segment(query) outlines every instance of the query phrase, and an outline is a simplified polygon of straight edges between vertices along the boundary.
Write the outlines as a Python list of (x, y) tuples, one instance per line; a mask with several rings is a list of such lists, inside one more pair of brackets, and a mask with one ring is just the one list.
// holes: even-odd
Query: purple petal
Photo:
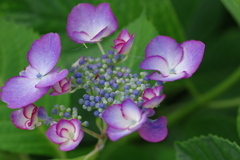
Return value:
[(157, 96), (148, 101), (144, 102), (142, 105), (143, 107), (148, 108), (152, 108), (156, 107), (165, 99), (166, 95), (160, 95), (162, 96)]
[(150, 120), (150, 119), (145, 123), (144, 123), (142, 127), (138, 130), (141, 137), (145, 140), (151, 142), (157, 142), (161, 141), (165, 139), (168, 133), (167, 126), (166, 128), (167, 122), (166, 118), (162, 116), (155, 120)]
[(102, 117), (107, 124), (112, 127), (119, 129), (125, 129), (131, 124), (131, 120), (128, 120), (124, 118), (122, 113), (121, 106), (122, 105), (116, 104), (114, 105), (113, 105), (109, 107), (103, 112)]
[(63, 71), (57, 72), (52, 72), (47, 75), (43, 77), (42, 78), (40, 82), (35, 86), (38, 88), (40, 88), (52, 86), (56, 83), (63, 79), (64, 78), (68, 75), (68, 70), (66, 69), (61, 70)]
[(106, 131), (106, 134), (107, 132), (109, 138), (111, 141), (115, 141), (131, 133), (135, 131), (136, 130), (122, 129), (117, 129), (112, 127), (108, 127)]
[[(89, 4), (85, 3), (81, 3), (73, 8), (71, 12), (68, 17), (67, 28), (67, 32), (69, 36), (73, 41), (77, 43), (92, 42), (100, 41), (100, 39), (109, 35), (116, 30), (118, 26), (117, 21), (112, 12), (108, 3), (103, 3), (95, 7)], [(88, 36), (89, 34), (89, 39), (86, 37), (83, 39), (78, 40), (78, 37), (75, 37), (74, 32), (85, 32)]]
[(27, 129), (27, 127), (25, 125), (26, 122), (30, 123), (30, 119), (27, 119), (23, 114), (23, 108), (21, 108), (21, 109), (13, 111), (10, 116), (13, 124), (18, 128), (23, 129)]
[(123, 29), (120, 34), (119, 33), (118, 39), (123, 39), (125, 42), (129, 40), (131, 37), (127, 29)]
[(13, 109), (20, 108), (27, 105), (32, 103), (36, 101), (49, 91), (49, 87), (41, 88), (35, 88), (35, 85), (40, 81), (37, 79), (30, 79), (25, 77), (17, 76), (12, 78), (7, 81), (4, 87), (2, 87), (2, 94), (1, 99), (8, 104), (8, 107)]
[(131, 119), (136, 121), (138, 122), (141, 118), (141, 110), (139, 108), (132, 99), (126, 99), (126, 100), (122, 102), (122, 112), (123, 116), (127, 119)]
[(30, 66), (27, 66), (29, 67), (25, 67), (27, 68), (21, 72), (20, 73), (21, 76), (25, 76), (25, 77), (34, 79), (38, 77), (36, 76), (40, 73), (38, 71)]
[(39, 39), (41, 40), (35, 40), (31, 47), (31, 49), (29, 50), (27, 58), (31, 66), (37, 70), (41, 75), (44, 75), (51, 71), (58, 61), (60, 54), (61, 46), (60, 42), (60, 38), (58, 34), (56, 33), (50, 33), (45, 35), (44, 35)]
[(72, 133), (76, 132), (76, 129), (73, 123), (70, 121), (63, 119), (62, 119), (57, 123), (56, 130), (57, 134), (60, 135), (61, 135), (61, 130), (63, 129), (67, 129), (68, 131), (68, 132)]
[(61, 144), (60, 143), (59, 149), (62, 151), (69, 151), (74, 149), (78, 146), (82, 139), (84, 134), (82, 130), (81, 129), (79, 136), (76, 141), (72, 140), (69, 140)]
[(182, 48), (183, 48), (184, 54), (183, 59), (177, 67), (175, 68), (176, 72), (179, 72), (186, 71), (187, 75), (187, 76), (183, 78), (187, 78), (191, 77), (193, 73), (197, 70), (201, 62), (203, 57), (204, 52), (205, 44), (199, 41), (191, 40), (190, 41), (186, 41), (181, 44)]
[(150, 79), (153, 80), (164, 81), (162, 82), (170, 81), (174, 81), (180, 79), (185, 78), (187, 74), (186, 74), (185, 70), (184, 72), (182, 72), (175, 74), (168, 74), (170, 75), (165, 77), (160, 74), (159, 74), (156, 72), (154, 72), (150, 75), (149, 76)]
[(141, 68), (147, 70), (155, 70), (160, 71), (163, 76), (168, 76), (170, 71), (168, 67), (167, 61), (162, 57), (160, 56), (152, 56), (150, 57), (149, 57), (143, 60), (143, 62), (141, 62), (140, 67)]
[(63, 143), (67, 141), (67, 138), (63, 138), (58, 135), (57, 132), (57, 124), (52, 124), (54, 125), (51, 125), (48, 129), (46, 133), (47, 138), (54, 143), (59, 144)]
[(169, 69), (175, 68), (176, 65), (179, 64), (182, 59), (183, 55), (183, 51), (180, 45), (173, 39), (169, 37), (165, 36), (159, 36), (151, 40), (151, 41), (147, 46), (145, 52), (146, 53), (145, 56), (146, 58), (152, 56), (157, 55), (162, 57), (166, 60), (169, 67)]
[(119, 54), (128, 54), (129, 53), (133, 43), (134, 39), (135, 38), (132, 38), (130, 39), (125, 43), (120, 51), (120, 52), (117, 53)]

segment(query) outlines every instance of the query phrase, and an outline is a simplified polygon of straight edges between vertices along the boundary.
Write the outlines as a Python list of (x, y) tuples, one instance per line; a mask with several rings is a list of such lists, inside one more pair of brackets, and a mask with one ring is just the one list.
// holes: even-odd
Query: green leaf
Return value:
[[(0, 101), (0, 128), (1, 126), (0, 135), (0, 149), (3, 150), (18, 153), (20, 153), (46, 155), (54, 157), (64, 157), (65, 153), (60, 151), (59, 150), (57, 145), (52, 143), (46, 138), (45, 133), (46, 129), (43, 127), (38, 127), (31, 131), (18, 129), (12, 123), (10, 119), (10, 115), (13, 110), (8, 108), (6, 104)], [(0, 86), (3, 86), (6, 81), (11, 77), (19, 75), (19, 72), (23, 70), (28, 64), (26, 59), (26, 55), (35, 38), (39, 40), (40, 36), (32, 31), (32, 30), (20, 25), (20, 26), (10, 22), (0, 19), (0, 66)], [(64, 95), (53, 97), (48, 96), (50, 95), (44, 95), (39, 101), (35, 103), (38, 106), (44, 106), (49, 112), (54, 104), (60, 103), (65, 105), (69, 104), (69, 95)]]
[(231, 141), (212, 135), (208, 135), (210, 136), (202, 136), (198, 138), (194, 138), (184, 142), (177, 142), (175, 143), (175, 147), (177, 151), (177, 160), (239, 160), (240, 158), (240, 147), (234, 142), (229, 142)]
[(238, 109), (237, 122), (237, 129), (239, 137), (240, 137), (240, 105)]
[(232, 15), (238, 24), (240, 28), (240, 0), (221, 0), (222, 2), (228, 10)]

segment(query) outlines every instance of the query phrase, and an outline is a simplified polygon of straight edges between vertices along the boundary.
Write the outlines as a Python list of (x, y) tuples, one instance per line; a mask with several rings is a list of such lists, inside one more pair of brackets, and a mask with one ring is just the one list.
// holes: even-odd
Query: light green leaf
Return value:
[(198, 138), (194, 138), (184, 142), (177, 142), (175, 143), (175, 147), (177, 151), (177, 160), (239, 160), (240, 158), (240, 147), (234, 142), (229, 142), (231, 141), (212, 135), (208, 135), (210, 136), (202, 136)]
[[(18, 129), (12, 123), (10, 119), (10, 115), (13, 110), (8, 108), (6, 104), (0, 101), (0, 128), (1, 126), (0, 135), (0, 149), (3, 150), (18, 153), (33, 154), (46, 155), (54, 157), (64, 157), (65, 153), (59, 151), (58, 146), (49, 141), (46, 137), (45, 134), (46, 129), (43, 127), (38, 127), (31, 131)], [(20, 26), (10, 22), (0, 19), (0, 70), (0, 86), (3, 86), (6, 81), (11, 77), (19, 75), (19, 72), (23, 70), (28, 64), (26, 58), (27, 53), (35, 38), (39, 40), (40, 36), (32, 31), (32, 30), (20, 25)], [(69, 95), (64, 95), (53, 97), (48, 96), (50, 95), (46, 95), (39, 100), (39, 101), (35, 103), (38, 106), (44, 106), (50, 111), (54, 104), (59, 104), (69, 105)]]
[(221, 0), (222, 2), (228, 10), (232, 15), (238, 24), (240, 28), (240, 0)]

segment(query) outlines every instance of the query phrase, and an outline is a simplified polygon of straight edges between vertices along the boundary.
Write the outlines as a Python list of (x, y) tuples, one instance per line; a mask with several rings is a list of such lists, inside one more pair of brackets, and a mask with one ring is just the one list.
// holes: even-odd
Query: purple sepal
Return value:
[(205, 46), (202, 42), (193, 40), (183, 42), (182, 44), (178, 44), (175, 40), (169, 37), (165, 36), (158, 36), (152, 40), (147, 46), (145, 52), (145, 58), (141, 64), (140, 63), (140, 68), (144, 69), (151, 70), (159, 71), (161, 73), (155, 72), (148, 77), (153, 80), (164, 81), (172, 81), (184, 78), (188, 78), (192, 76), (192, 74), (196, 71), (200, 64), (202, 60)]
[(18, 110), (13, 111), (10, 116), (13, 124), (18, 128), (23, 129), (32, 130), (36, 127), (40, 126), (43, 123), (39, 122), (38, 123), (37, 111), (38, 113), (38, 108), (33, 104), (29, 104), (29, 105), (22, 108)]
[(68, 16), (67, 28), (67, 32), (69, 36), (74, 42), (79, 43), (94, 43), (99, 42), (101, 41), (103, 37), (107, 37), (108, 36), (116, 30), (118, 26), (117, 21), (117, 20), (113, 14), (108, 3), (103, 3), (95, 7), (93, 5), (85, 3), (80, 3), (72, 9), (71, 13)]
[(42, 120), (47, 120), (48, 119), (48, 115), (44, 107), (40, 106), (38, 109), (37, 115), (39, 119), (40, 118)]
[(84, 133), (81, 129), (81, 125), (79, 120), (75, 119), (68, 120), (62, 119), (59, 122), (54, 124), (50, 126), (46, 133), (46, 135), (50, 141), (51, 141), (54, 143), (59, 144), (59, 149), (62, 151), (69, 151), (75, 149), (81, 141), (84, 135)]
[(141, 137), (145, 140), (151, 142), (159, 142), (165, 139), (168, 133), (167, 126), (166, 128), (167, 122), (167, 121), (165, 117), (162, 116), (155, 120), (152, 120), (148, 119), (148, 121), (143, 124), (143, 125), (138, 131)]

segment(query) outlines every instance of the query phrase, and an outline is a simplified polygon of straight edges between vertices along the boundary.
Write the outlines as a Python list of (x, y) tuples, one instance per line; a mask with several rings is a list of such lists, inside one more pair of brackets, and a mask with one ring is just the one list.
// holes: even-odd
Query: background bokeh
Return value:
[[(110, 3), (112, 10), (119, 22), (119, 27), (117, 32), (103, 40), (102, 44), (105, 50), (109, 50), (113, 40), (123, 28), (129, 29), (130, 33), (136, 33), (134, 44), (128, 60), (125, 64), (135, 72), (141, 71), (138, 66), (144, 57), (144, 49), (151, 39), (159, 35), (169, 36), (181, 43), (186, 40), (194, 39), (204, 42), (206, 46), (203, 61), (196, 73), (190, 78), (164, 84), (164, 93), (168, 96), (157, 110), (155, 117), (166, 116), (169, 121), (169, 135), (163, 142), (151, 143), (142, 140), (138, 133), (134, 133), (115, 142), (108, 141), (97, 159), (102, 160), (129, 160), (147, 159), (156, 160), (176, 160), (176, 150), (173, 145), (177, 141), (185, 141), (191, 138), (212, 134), (239, 144), (240, 140), (237, 130), (237, 112), (240, 102), (240, 76), (236, 75), (235, 79), (226, 81), (240, 65), (240, 2), (235, 0), (131, 0), (26, 0), (0, 0), (0, 86), (4, 85), (5, 81), (16, 75), (27, 66), (26, 54), (34, 40), (47, 33), (52, 32), (57, 32), (61, 36), (62, 50), (59, 65), (63, 68), (69, 68), (81, 55), (97, 57), (101, 55), (96, 44), (87, 44), (88, 49), (71, 41), (66, 33), (66, 25), (67, 17), (73, 7), (79, 3), (90, 3), (96, 5), (105, 2)], [(78, 148), (73, 151), (66, 153), (58, 151), (57, 146), (46, 139), (44, 126), (31, 131), (23, 131), (14, 127), (9, 116), (12, 110), (7, 108), (6, 103), (0, 102), (0, 160), (38, 160), (55, 158), (66, 154), (67, 158), (72, 158), (86, 154), (94, 148), (96, 140), (86, 134)], [(69, 107), (77, 107), (81, 110), (81, 106), (77, 103), (84, 91), (80, 90), (76, 94), (53, 97), (45, 96), (35, 104), (39, 106), (45, 106), (50, 112), (53, 104), (63, 104)], [(80, 110), (82, 117), (90, 121), (90, 128), (97, 131), (93, 114)]]

